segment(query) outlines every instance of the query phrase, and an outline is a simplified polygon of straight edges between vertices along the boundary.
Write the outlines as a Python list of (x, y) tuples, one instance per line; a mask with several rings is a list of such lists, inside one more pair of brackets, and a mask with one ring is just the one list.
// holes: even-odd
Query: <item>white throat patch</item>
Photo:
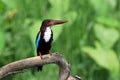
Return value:
[(45, 42), (48, 42), (50, 39), (51, 35), (51, 31), (50, 27), (47, 27), (45, 31), (44, 36)]

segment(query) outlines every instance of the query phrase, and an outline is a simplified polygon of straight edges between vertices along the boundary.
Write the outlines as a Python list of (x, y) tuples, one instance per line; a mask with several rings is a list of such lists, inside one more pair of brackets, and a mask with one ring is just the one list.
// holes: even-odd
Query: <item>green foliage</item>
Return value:
[[(36, 36), (38, 31), (39, 31), (40, 27), (42, 21), (47, 18), (50, 19), (63, 19), (68, 20), (68, 23), (61, 25), (57, 25), (54, 27), (52, 29), (54, 33), (54, 40), (52, 48), (52, 51), (62, 53), (62, 54), (67, 60), (71, 65), (71, 74), (76, 75), (82, 76), (84, 80), (119, 80), (120, 68), (120, 25), (119, 21), (120, 17), (120, 5), (119, 7), (120, 0), (77, 0), (39, 0), (35, 1), (31, 0), (0, 0), (0, 66), (2, 66), (13, 61), (22, 59), (33, 56), (36, 56), (35, 41)], [(42, 72), (37, 72), (35, 68), (29, 70), (24, 73), (13, 75), (10, 76), (5, 78), (4, 80), (56, 80), (58, 76), (58, 67), (54, 65), (45, 65)]]
[(108, 48), (112, 48), (113, 46), (119, 38), (119, 32), (115, 29), (110, 28), (106, 28), (103, 26), (99, 24), (95, 24), (94, 28), (95, 34), (98, 39), (99, 41), (100, 39), (100, 41), (103, 46), (103, 47)]
[(108, 71), (110, 71), (112, 75), (120, 73), (119, 72), (119, 64), (118, 59), (115, 52), (113, 50), (109, 49), (105, 49), (99, 44), (101, 43), (96, 42), (95, 44), (95, 48), (89, 47), (90, 46), (83, 47), (83, 51), (85, 51), (90, 57), (94, 59), (94, 62), (95, 60), (97, 64), (104, 68), (108, 69)]
[[(0, 32), (0, 52), (3, 50), (5, 43), (5, 37), (3, 36), (5, 36), (3, 31), (1, 29)], [(0, 54), (1, 54), (2, 53), (0, 53)]]
[(114, 28), (116, 27), (117, 29), (119, 26), (120, 25), (118, 20), (110, 17), (106, 18), (107, 17), (97, 17), (97, 22), (98, 22), (109, 27)]

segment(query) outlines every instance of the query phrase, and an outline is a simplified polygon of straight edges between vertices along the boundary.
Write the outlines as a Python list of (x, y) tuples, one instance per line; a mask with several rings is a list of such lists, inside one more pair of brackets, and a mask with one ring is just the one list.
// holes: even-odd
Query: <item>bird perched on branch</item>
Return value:
[[(53, 30), (52, 32), (51, 28), (53, 25), (62, 24), (68, 22), (65, 20), (57, 20), (47, 19), (43, 21), (39, 32), (38, 33), (36, 39), (36, 44), (37, 56), (41, 56), (40, 57), (42, 60), (42, 55), (43, 55), (51, 53), (50, 48), (51, 50), (51, 46), (53, 39)], [(42, 71), (42, 66), (38, 66), (38, 71)]]

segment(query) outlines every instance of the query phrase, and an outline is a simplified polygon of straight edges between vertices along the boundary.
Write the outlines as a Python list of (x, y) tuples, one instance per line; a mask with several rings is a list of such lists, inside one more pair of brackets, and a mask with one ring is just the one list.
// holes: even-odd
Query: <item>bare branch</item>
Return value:
[[(59, 80), (69, 80), (67, 79), (71, 80), (68, 78), (70, 74), (70, 66), (67, 62), (62, 56), (62, 55), (56, 53), (52, 53), (52, 55), (48, 54), (49, 55), (43, 55), (42, 59), (41, 60), (39, 56), (35, 57), (33, 57), (17, 61), (10, 63), (0, 68), (0, 79), (2, 79), (2, 78), (11, 74), (14, 74), (19, 73), (24, 71), (24, 69), (32, 68), (33, 67), (42, 65), (49, 64), (53, 63), (58, 65), (60, 70), (59, 71)], [(70, 79), (73, 80), (78, 80), (76, 79)]]

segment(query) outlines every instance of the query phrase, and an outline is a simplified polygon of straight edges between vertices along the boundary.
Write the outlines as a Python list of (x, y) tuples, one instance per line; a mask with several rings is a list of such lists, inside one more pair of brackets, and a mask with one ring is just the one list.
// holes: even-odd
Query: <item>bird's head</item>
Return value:
[(47, 27), (52, 27), (53, 25), (62, 24), (67, 22), (67, 20), (57, 20), (47, 19), (42, 22), (42, 26)]

